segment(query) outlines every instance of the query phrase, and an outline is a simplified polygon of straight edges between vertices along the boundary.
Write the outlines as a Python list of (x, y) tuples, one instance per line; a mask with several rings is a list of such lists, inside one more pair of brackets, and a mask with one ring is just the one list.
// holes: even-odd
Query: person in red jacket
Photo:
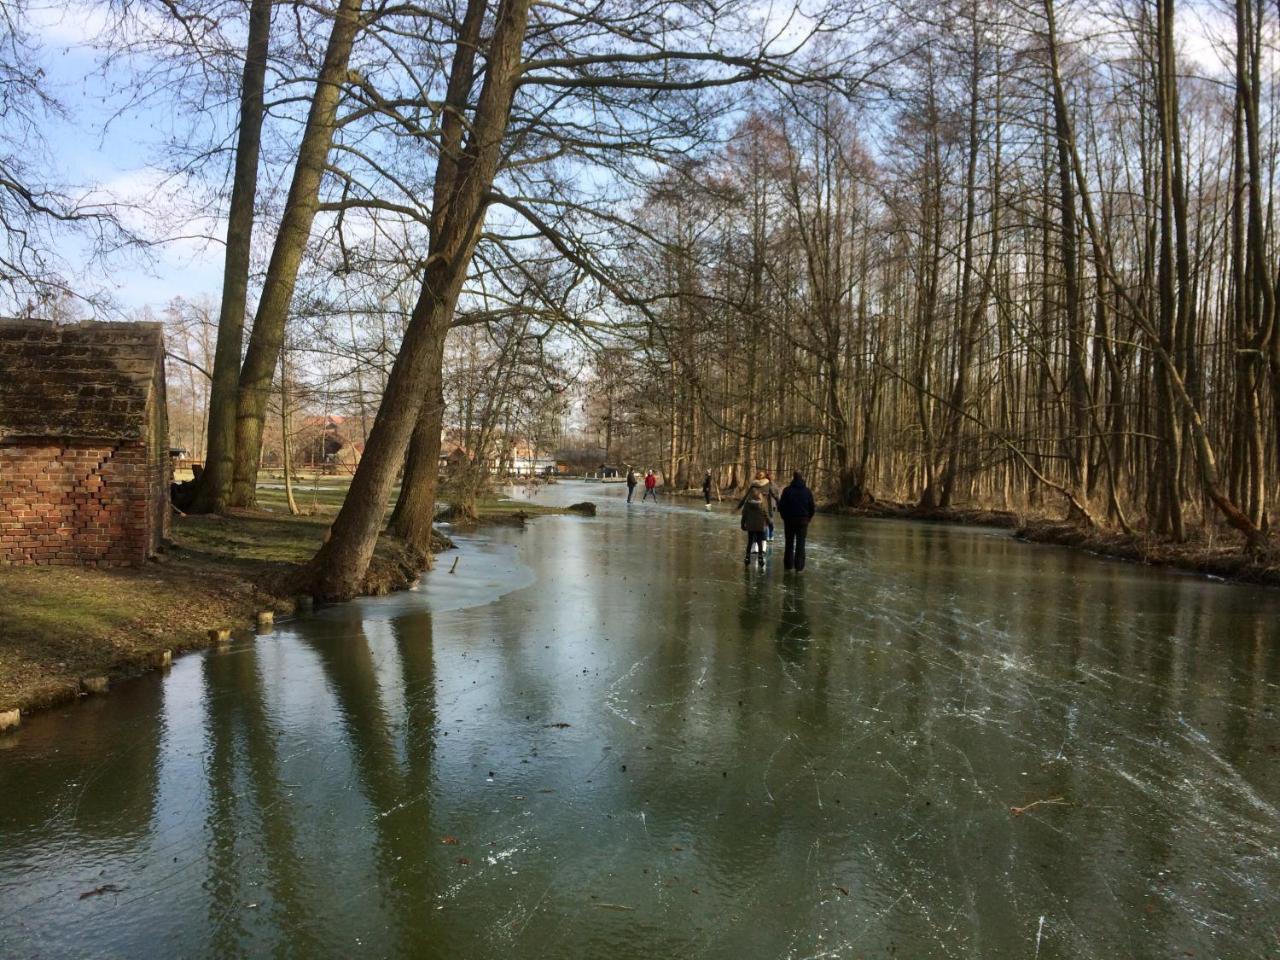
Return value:
[(656, 492), (657, 480), (654, 471), (651, 469), (647, 471), (645, 478), (645, 492), (642, 500), (646, 500), (651, 496), (656, 503), (658, 498)]

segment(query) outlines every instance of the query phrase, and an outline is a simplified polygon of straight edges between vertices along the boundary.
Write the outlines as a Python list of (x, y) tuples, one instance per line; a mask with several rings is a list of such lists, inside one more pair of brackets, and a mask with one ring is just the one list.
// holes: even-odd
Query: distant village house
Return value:
[(140, 564), (159, 552), (168, 530), (170, 462), (165, 392), (164, 343), (159, 323), (87, 323), (63, 326), (33, 320), (0, 320), (0, 564), (115, 565)]
[[(486, 468), (492, 476), (542, 476), (555, 474), (558, 470), (557, 460), (551, 454), (540, 450), (528, 441), (514, 440), (506, 444), (501, 451), (486, 458)], [(443, 475), (473, 460), (474, 456), (468, 448), (458, 441), (451, 432), (447, 431), (442, 436), (439, 458), (439, 469)]]
[(550, 454), (539, 450), (527, 441), (513, 441), (509, 446), (505, 464), (507, 471), (514, 476), (546, 475), (555, 472), (557, 460)]
[(294, 438), (293, 445), (296, 459), (304, 468), (329, 472), (354, 473), (364, 449), (364, 443), (350, 436), (348, 430), (348, 418), (340, 415), (307, 416)]

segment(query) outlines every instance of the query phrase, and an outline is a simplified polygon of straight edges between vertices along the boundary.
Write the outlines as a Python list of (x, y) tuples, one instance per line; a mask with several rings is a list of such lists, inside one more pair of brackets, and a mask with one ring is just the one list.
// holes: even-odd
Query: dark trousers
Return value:
[(762, 560), (764, 556), (765, 531), (747, 531), (747, 547), (746, 556), (749, 560), (754, 546)]
[(784, 569), (802, 571), (805, 566), (805, 546), (808, 522), (789, 522), (784, 520), (785, 543), (784, 554)]
[(632, 499), (636, 485), (634, 484), (628, 484), (627, 502), (630, 503)]

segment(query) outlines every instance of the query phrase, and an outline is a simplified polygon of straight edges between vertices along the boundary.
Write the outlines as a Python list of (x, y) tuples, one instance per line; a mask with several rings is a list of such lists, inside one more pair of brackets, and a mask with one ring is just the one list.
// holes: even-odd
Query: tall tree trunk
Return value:
[(924, 210), (921, 249), (920, 282), (924, 288), (917, 293), (918, 355), (916, 365), (916, 407), (919, 418), (923, 451), (922, 458), (923, 483), (918, 505), (923, 511), (937, 507), (937, 466), (938, 440), (935, 429), (931, 368), (943, 254), (943, 204), (940, 117), (936, 98), (934, 66), (930, 57), (927, 78), (926, 122), (928, 126), (923, 196)]
[(978, 21), (975, 15), (971, 21), (971, 34), (968, 124), (968, 144), (965, 181), (965, 209), (961, 271), (961, 290), (957, 312), (957, 339), (954, 377), (944, 429), (943, 447), (946, 452), (946, 459), (941, 478), (938, 505), (944, 509), (950, 508), (959, 462), (963, 414), (968, 401), (969, 369), (972, 361), (978, 312), (972, 308), (975, 244), (976, 206), (976, 179), (980, 145), (979, 113), (981, 33)]
[(386, 503), (421, 408), (441, 327), (448, 325), (469, 268), (498, 166), (520, 70), (521, 55), (531, 0), (502, 0), (496, 15), (484, 82), (463, 153), (456, 164), (442, 155), (436, 171), (436, 199), (446, 198), (446, 205), (435, 204), (424, 282), (401, 346), (363, 458), (327, 541), (311, 562), (307, 576), (312, 591), (324, 599), (347, 599), (357, 593), (372, 556)]
[[(1266, 176), (1261, 155), (1260, 104), (1260, 10), (1247, 0), (1237, 0), (1237, 144), (1236, 149), (1237, 183), (1243, 178), (1245, 189), (1236, 191), (1233, 223), (1236, 254), (1236, 339), (1237, 404), (1234, 412), (1242, 482), (1236, 495), (1241, 499), (1252, 522), (1260, 528), (1266, 524), (1266, 477), (1268, 465), (1264, 452), (1261, 394), (1265, 351), (1269, 348), (1274, 412), (1280, 419), (1280, 338), (1276, 337), (1275, 296), (1267, 260), (1266, 220), (1270, 215), (1263, 202), (1262, 188)], [(1240, 204), (1247, 203), (1247, 220), (1241, 224)], [(1239, 134), (1243, 124), (1243, 143)]]
[(250, 8), (248, 40), (242, 78), (239, 125), (228, 220), (222, 292), (208, 412), (208, 439), (205, 466), (190, 512), (221, 512), (227, 506), (231, 490), (235, 446), (237, 392), (248, 290), (257, 177), (264, 109), (264, 88), (273, 0), (253, 0)]
[(287, 506), (291, 516), (297, 516), (301, 512), (295, 500), (292, 474), (293, 470), (289, 432), (289, 405), (287, 359), (287, 351), (282, 349), (280, 355), (280, 401), (282, 464)]
[[(1181, 189), (1177, 122), (1178, 103), (1172, 34), (1174, 18), (1173, 0), (1157, 0), (1157, 110), (1160, 138), (1160, 247), (1158, 273), (1158, 333), (1162, 348), (1175, 366), (1179, 366), (1184, 294), (1175, 257), (1175, 246), (1181, 261), (1182, 232), (1179, 228), (1177, 199)], [(1181, 420), (1170, 376), (1183, 372), (1156, 365), (1160, 435), (1157, 459), (1157, 530), (1180, 543), (1186, 538), (1181, 491), (1182, 447)]]
[(1071, 434), (1067, 444), (1071, 482), (1083, 495), (1088, 489), (1090, 480), (1087, 436), (1090, 404), (1085, 366), (1086, 344), (1085, 318), (1081, 309), (1078, 245), (1079, 232), (1068, 141), (1066, 135), (1067, 118), (1055, 112), (1055, 124), (1062, 223), (1061, 262), (1063, 277), (1065, 327), (1068, 339), (1068, 379), (1071, 414)]
[[(443, 378), (443, 358), (449, 323), (443, 323), (433, 330), (428, 347), (432, 358), (428, 364), (426, 391), (405, 462), (401, 491), (390, 521), (390, 530), (429, 558), (439, 472), (440, 435), (444, 416)], [(466, 124), (464, 115), (475, 76), (475, 61), (487, 0), (468, 0), (446, 94), (446, 107), (442, 121), (441, 154), (448, 166), (447, 175), (453, 177), (460, 162)], [(437, 209), (444, 209), (449, 200), (438, 181), (434, 193)]]
[(361, 0), (339, 0), (320, 73), (317, 79), (289, 191), (241, 372), (236, 413), (236, 444), (230, 505), (249, 508), (256, 504), (256, 483), (261, 451), (264, 418), (272, 375), (280, 351), (298, 273), (317, 211), (320, 185), (336, 127), (337, 111), (352, 49), (361, 25)]
[(428, 365), (425, 398), (408, 447), (400, 493), (389, 523), (389, 530), (420, 552), (430, 563), (432, 523), (435, 513), (439, 473), (439, 458), (445, 405), (442, 374), (444, 342), (447, 337), (448, 326), (442, 324), (436, 333), (438, 342), (431, 344), (432, 358)]

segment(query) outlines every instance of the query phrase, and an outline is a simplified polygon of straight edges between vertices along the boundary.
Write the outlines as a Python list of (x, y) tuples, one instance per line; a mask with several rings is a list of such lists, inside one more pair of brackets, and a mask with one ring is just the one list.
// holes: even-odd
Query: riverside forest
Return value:
[(750, 957), (1270, 957), (1280, 950), (1280, 644), (1280, 211), (1280, 6), (1255, 0), (71, 0), (0, 0), (0, 892), (2, 956)]

